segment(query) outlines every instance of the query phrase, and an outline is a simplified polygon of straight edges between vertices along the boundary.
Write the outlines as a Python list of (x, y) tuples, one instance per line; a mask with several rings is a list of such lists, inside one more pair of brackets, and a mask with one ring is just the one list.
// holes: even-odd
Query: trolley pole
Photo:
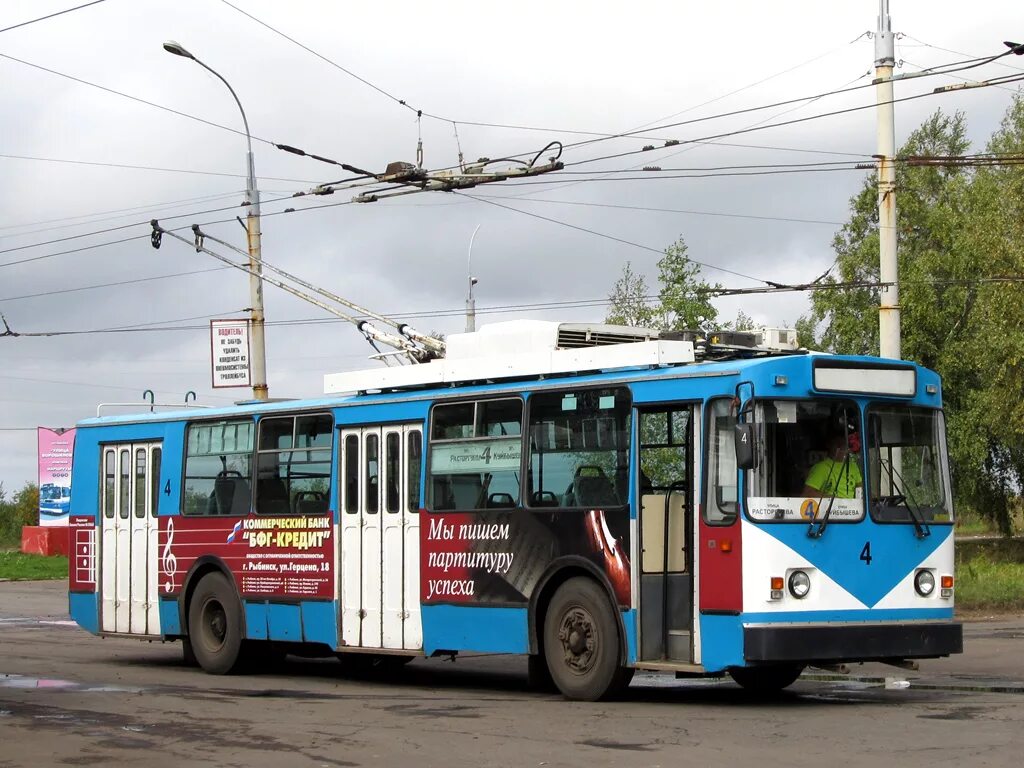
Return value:
[(166, 41), (162, 47), (171, 54), (192, 60), (219, 79), (228, 89), (241, 112), (247, 141), (247, 184), (245, 198), (247, 213), (246, 225), (250, 278), (250, 356), (253, 398), (257, 400), (267, 400), (269, 395), (267, 382), (265, 332), (261, 251), (260, 200), (256, 182), (251, 136), (246, 115), (237, 94), (224, 77), (197, 58), (176, 41)]
[(878, 202), (879, 221), (880, 281), (885, 284), (880, 290), (879, 324), (879, 348), (881, 357), (901, 359), (901, 327), (898, 284), (896, 188), (895, 169), (895, 135), (892, 74), (895, 63), (895, 54), (888, 0), (879, 0), (878, 26), (875, 37), (875, 73), (877, 114)]

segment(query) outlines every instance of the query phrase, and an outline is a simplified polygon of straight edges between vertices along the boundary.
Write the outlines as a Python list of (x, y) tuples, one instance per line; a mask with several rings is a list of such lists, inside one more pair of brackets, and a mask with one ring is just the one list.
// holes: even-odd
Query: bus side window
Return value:
[(116, 457), (115, 451), (107, 448), (104, 452), (104, 473), (103, 496), (103, 514), (105, 518), (112, 519), (115, 513), (116, 499), (115, 491), (116, 473), (115, 465)]
[(343, 485), (345, 496), (344, 507), (346, 514), (356, 514), (359, 509), (359, 481), (360, 477), (359, 438), (355, 435), (348, 435), (345, 440), (344, 453), (344, 476)]
[(250, 419), (229, 421), (200, 422), (189, 425), (186, 437), (186, 462), (182, 501), (184, 514), (207, 515), (244, 515), (250, 512), (253, 474), (254, 422)]
[(705, 522), (711, 525), (731, 525), (737, 517), (737, 469), (734, 436), (735, 415), (732, 411), (732, 403), (730, 398), (720, 398), (710, 401), (708, 411), (709, 428), (707, 441), (706, 480), (706, 498), (703, 506)]
[(409, 512), (415, 513), (419, 512), (420, 485), (422, 462), (422, 433), (418, 430), (411, 430), (407, 436), (407, 508)]

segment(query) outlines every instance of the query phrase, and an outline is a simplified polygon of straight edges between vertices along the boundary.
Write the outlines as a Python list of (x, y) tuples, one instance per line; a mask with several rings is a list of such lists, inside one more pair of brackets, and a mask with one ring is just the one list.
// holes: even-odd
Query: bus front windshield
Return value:
[(768, 400), (759, 402), (756, 409), (756, 421), (759, 435), (755, 466), (747, 475), (746, 511), (752, 520), (762, 522), (811, 522), (824, 519), (837, 523), (860, 521), (864, 516), (862, 460), (860, 453), (861, 426), (859, 410), (853, 401), (817, 399), (813, 400)]
[(879, 522), (912, 523), (951, 523), (953, 519), (943, 416), (941, 411), (902, 405), (878, 405), (868, 409), (868, 467), (872, 518)]

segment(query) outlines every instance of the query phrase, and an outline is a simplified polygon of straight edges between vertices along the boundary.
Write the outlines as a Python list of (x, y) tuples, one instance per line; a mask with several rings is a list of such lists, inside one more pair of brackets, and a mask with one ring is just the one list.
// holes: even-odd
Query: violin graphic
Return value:
[(612, 585), (618, 605), (631, 605), (631, 580), (629, 559), (621, 540), (614, 537), (610, 530), (603, 510), (593, 509), (585, 514), (585, 528), (592, 552), (601, 554), (605, 571)]

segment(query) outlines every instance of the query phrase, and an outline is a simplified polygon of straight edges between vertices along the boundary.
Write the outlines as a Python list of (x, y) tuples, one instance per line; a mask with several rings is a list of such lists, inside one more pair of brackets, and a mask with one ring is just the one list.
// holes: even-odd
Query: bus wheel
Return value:
[(739, 667), (729, 669), (729, 673), (733, 680), (745, 690), (755, 694), (764, 695), (777, 693), (786, 688), (796, 681), (805, 668), (801, 665), (782, 665), (778, 666), (756, 667)]
[(543, 636), (545, 655), (551, 676), (556, 686), (569, 699), (593, 701), (612, 696), (627, 685), (633, 671), (620, 666), (620, 639), (611, 604), (603, 589), (592, 579), (576, 576), (562, 584), (554, 594), (544, 620)]
[(242, 634), (241, 611), (233, 590), (225, 577), (219, 573), (211, 573), (202, 578), (193, 595), (189, 607), (189, 638), (194, 655), (202, 669), (211, 674), (228, 674), (235, 670), (241, 660)]
[(194, 652), (189, 637), (183, 637), (182, 640), (183, 661), (184, 665), (191, 667), (195, 667), (199, 665)]

